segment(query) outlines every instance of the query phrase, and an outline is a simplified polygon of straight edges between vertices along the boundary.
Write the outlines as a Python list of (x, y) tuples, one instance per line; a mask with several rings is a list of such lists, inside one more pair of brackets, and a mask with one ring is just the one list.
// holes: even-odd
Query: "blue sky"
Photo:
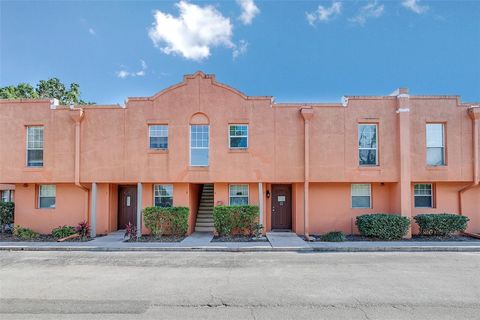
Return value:
[(216, 74), (217, 80), (232, 86), (249, 95), (272, 95), (278, 102), (339, 101), (342, 95), (384, 95), (401, 86), (409, 87), (412, 94), (460, 94), (463, 101), (480, 101), (480, 1), (424, 1), (418, 0), (372, 1), (183, 1), (2, 1), (0, 17), (0, 87), (26, 81), (33, 84), (44, 78), (58, 77), (65, 83), (75, 82), (80, 83), (84, 99), (102, 104), (122, 103), (127, 96), (150, 96), (162, 89), (182, 80), (182, 76), (199, 70)]

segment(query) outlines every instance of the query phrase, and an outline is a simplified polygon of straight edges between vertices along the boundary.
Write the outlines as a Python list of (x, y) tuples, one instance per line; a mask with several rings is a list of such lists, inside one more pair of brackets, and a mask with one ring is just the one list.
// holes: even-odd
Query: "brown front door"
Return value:
[(292, 214), (291, 189), (291, 185), (285, 185), (272, 185), (272, 195), (271, 193), (272, 200), (271, 219), (272, 223), (271, 230), (291, 230)]
[(118, 197), (119, 201), (118, 210), (119, 210), (118, 215), (118, 229), (125, 229), (125, 227), (130, 221), (132, 224), (136, 224), (137, 197), (137, 190), (136, 186), (119, 186), (118, 191), (119, 193)]

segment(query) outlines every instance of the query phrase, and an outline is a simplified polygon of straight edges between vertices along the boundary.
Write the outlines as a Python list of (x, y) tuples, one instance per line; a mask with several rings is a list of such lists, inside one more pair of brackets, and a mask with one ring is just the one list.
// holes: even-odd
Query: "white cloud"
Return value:
[(241, 55), (245, 54), (247, 52), (248, 46), (248, 42), (244, 40), (240, 40), (233, 50), (232, 55), (233, 55), (233, 59), (235, 59)]
[(335, 17), (341, 14), (342, 6), (341, 2), (337, 1), (334, 1), (330, 7), (325, 7), (321, 5), (318, 6), (317, 10), (316, 10), (312, 12), (307, 12), (306, 14), (306, 18), (309, 24), (313, 26), (314, 26), (317, 21), (323, 22), (327, 22), (334, 18)]
[(221, 46), (233, 49), (237, 48), (232, 41), (233, 27), (229, 18), (225, 17), (211, 5), (201, 6), (189, 3), (183, 0), (176, 4), (179, 10), (179, 16), (175, 17), (171, 15), (157, 10), (154, 14), (155, 22), (149, 31), (149, 35), (155, 46), (160, 48), (165, 54), (179, 54), (188, 59), (199, 61), (209, 57), (211, 53), (211, 48)]
[(239, 17), (243, 24), (247, 25), (251, 24), (255, 16), (259, 14), (261, 12), (255, 4), (253, 0), (236, 0), (237, 4), (241, 7), (242, 11), (241, 15)]
[(357, 15), (352, 18), (348, 19), (352, 22), (357, 23), (361, 25), (364, 25), (369, 18), (377, 18), (383, 15), (384, 11), (384, 5), (382, 4), (378, 4), (377, 0), (375, 0), (370, 2), (364, 6), (361, 7), (357, 14)]
[(426, 11), (430, 8), (426, 5), (423, 6), (418, 4), (417, 0), (403, 0), (401, 4), (406, 8), (418, 14), (421, 14), (426, 12)]
[(141, 66), (141, 70), (135, 72), (131, 72), (129, 71), (124, 68), (123, 69), (116, 72), (116, 76), (119, 78), (124, 79), (128, 77), (139, 77), (144, 76), (146, 75), (146, 71), (148, 67), (145, 61), (144, 60), (140, 60)]
[(88, 32), (92, 35), (96, 35), (96, 31), (92, 28), (90, 27), (88, 30)]

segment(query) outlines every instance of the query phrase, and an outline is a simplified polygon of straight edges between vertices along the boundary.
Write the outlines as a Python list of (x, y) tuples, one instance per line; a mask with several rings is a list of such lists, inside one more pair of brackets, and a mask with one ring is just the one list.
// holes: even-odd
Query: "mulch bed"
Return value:
[[(38, 238), (32, 239), (21, 239), (17, 237), (10, 233), (0, 233), (0, 242), (57, 242), (58, 239), (50, 235), (41, 234)], [(89, 238), (88, 238), (84, 240), (80, 238), (75, 238), (67, 240), (62, 242), (87, 242), (93, 239)]]
[(253, 237), (244, 235), (236, 235), (232, 236), (215, 236), (212, 240), (211, 242), (268, 242), (268, 240), (266, 237), (258, 238)]
[(167, 236), (165, 235), (160, 237), (156, 237), (151, 235), (143, 235), (142, 237), (136, 240), (130, 239), (125, 241), (128, 242), (180, 242), (186, 238), (185, 236)]
[[(347, 241), (368, 241), (372, 242), (377, 241), (400, 241), (409, 242), (413, 241), (420, 242), (433, 242), (452, 241), (456, 241), (460, 242), (465, 241), (480, 241), (480, 239), (475, 238), (463, 235), (454, 235), (445, 237), (437, 236), (433, 236), (413, 235), (411, 239), (393, 240), (384, 240), (372, 238), (367, 237), (359, 235), (346, 235)], [(322, 241), (320, 235), (314, 235), (315, 241)]]

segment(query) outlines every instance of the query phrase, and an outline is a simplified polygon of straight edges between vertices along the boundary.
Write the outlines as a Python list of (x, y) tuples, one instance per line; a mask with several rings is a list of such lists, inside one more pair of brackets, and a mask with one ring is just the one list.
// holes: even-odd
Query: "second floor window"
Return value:
[(234, 124), (229, 126), (229, 148), (234, 149), (247, 149), (248, 147), (248, 125), (242, 124)]
[(378, 165), (378, 160), (377, 137), (377, 124), (358, 124), (358, 137), (359, 159), (359, 165), (366, 166), (373, 166)]
[(149, 145), (150, 149), (168, 149), (168, 126), (166, 125), (150, 125), (149, 128)]
[(171, 207), (173, 204), (173, 186), (171, 185), (165, 185), (157, 184), (155, 185), (154, 186), (154, 206), (159, 207)]
[(445, 147), (444, 124), (440, 123), (430, 123), (426, 125), (426, 151), (427, 165), (432, 166), (440, 166), (445, 165)]
[(190, 132), (190, 166), (209, 166), (209, 125), (191, 125)]
[(27, 129), (27, 138), (26, 147), (27, 155), (26, 153), (27, 161), (27, 167), (43, 167), (43, 158), (44, 136), (44, 126), (28, 126)]
[(39, 185), (38, 194), (39, 199), (38, 202), (38, 207), (41, 208), (55, 208), (56, 204), (56, 186), (54, 185)]

